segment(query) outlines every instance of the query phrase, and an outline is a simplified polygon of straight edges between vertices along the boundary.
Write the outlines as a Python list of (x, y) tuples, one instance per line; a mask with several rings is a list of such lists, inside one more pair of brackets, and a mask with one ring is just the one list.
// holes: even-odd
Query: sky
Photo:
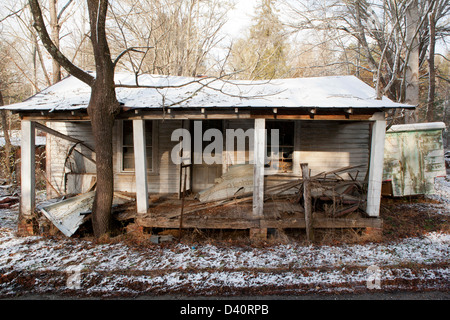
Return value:
[(229, 13), (229, 19), (228, 23), (224, 27), (225, 31), (231, 35), (229, 36), (237, 37), (243, 33), (251, 24), (252, 20), (258, 0), (246, 0), (242, 1), (236, 1), (236, 5), (234, 10)]

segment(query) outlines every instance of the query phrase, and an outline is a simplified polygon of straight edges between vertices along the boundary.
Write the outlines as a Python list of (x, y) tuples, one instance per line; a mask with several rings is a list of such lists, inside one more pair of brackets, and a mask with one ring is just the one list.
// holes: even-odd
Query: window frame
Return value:
[[(271, 151), (271, 144), (269, 144), (267, 140), (270, 133), (270, 128), (268, 128), (268, 122), (276, 123), (280, 124), (278, 128), (283, 128), (282, 123), (288, 123), (292, 126), (291, 130), (292, 140), (292, 145), (279, 145), (279, 149), (278, 164), (290, 162), (291, 164), (291, 168), (285, 171), (279, 167), (278, 169), (274, 168), (270, 165), (265, 164), (265, 174), (290, 175), (295, 174), (295, 163), (296, 141), (300, 138), (296, 136), (296, 122), (291, 120), (280, 120), (276, 119), (266, 121), (266, 149), (265, 160), (269, 160), (273, 159), (274, 155)], [(282, 148), (286, 148), (292, 149), (291, 157), (285, 158), (283, 155)], [(283, 159), (289, 160), (291, 161), (283, 161)]]
[[(156, 120), (149, 120), (144, 119), (144, 121), (151, 121), (152, 125), (152, 160), (151, 158), (152, 164), (152, 169), (147, 168), (147, 173), (153, 175), (157, 175), (159, 171), (159, 164), (157, 160), (158, 158), (157, 156), (159, 152), (158, 140), (159, 122)], [(124, 121), (134, 121), (132, 120), (124, 119), (118, 121), (118, 134), (117, 149), (118, 147), (117, 158), (118, 172), (122, 174), (134, 174), (136, 169), (124, 170), (123, 165), (123, 125)]]

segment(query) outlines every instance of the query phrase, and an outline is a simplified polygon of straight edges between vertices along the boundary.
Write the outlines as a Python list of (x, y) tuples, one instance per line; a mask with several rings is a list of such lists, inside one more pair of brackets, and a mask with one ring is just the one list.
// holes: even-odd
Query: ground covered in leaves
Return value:
[(450, 182), (442, 177), (437, 183), (438, 192), (435, 196), (403, 199), (383, 199), (381, 215), (383, 219), (383, 236), (377, 239), (369, 238), (357, 230), (334, 232), (326, 231), (318, 232), (319, 240), (314, 244), (307, 244), (299, 234), (276, 234), (266, 241), (256, 242), (235, 233), (229, 235), (222, 233), (219, 238), (197, 231), (186, 233), (181, 242), (152, 243), (147, 236), (125, 235), (98, 240), (86, 237), (67, 238), (61, 235), (16, 237), (17, 208), (0, 210), (0, 297), (8, 298), (26, 295), (56, 294), (71, 297), (98, 297), (107, 298), (175, 294), (187, 296), (294, 295), (314, 293), (331, 294), (365, 293), (370, 291), (393, 292), (402, 290), (419, 291), (448, 291), (450, 287), (450, 231), (449, 227), (450, 203)]

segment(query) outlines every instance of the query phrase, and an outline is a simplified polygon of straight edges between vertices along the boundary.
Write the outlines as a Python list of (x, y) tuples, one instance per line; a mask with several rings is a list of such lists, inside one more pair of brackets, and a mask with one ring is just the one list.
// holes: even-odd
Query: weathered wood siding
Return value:
[[(370, 152), (370, 126), (369, 122), (357, 122), (325, 121), (302, 121), (300, 124), (300, 163), (308, 163), (312, 175), (325, 171), (330, 171), (348, 166), (359, 165), (363, 165), (363, 167), (351, 171), (350, 173), (354, 178), (358, 172), (358, 180), (364, 180), (368, 167)], [(342, 174), (343, 179), (349, 179), (348, 174)]]
[[(178, 141), (171, 141), (171, 137), (172, 133), (175, 129), (182, 128), (182, 120), (164, 120), (166, 121), (153, 120), (157, 122), (157, 144), (156, 167), (156, 171), (148, 173), (148, 188), (150, 193), (177, 193), (179, 188), (179, 165), (174, 164), (171, 159), (171, 154), (172, 150), (178, 143)], [(114, 150), (115, 191), (135, 192), (135, 176), (134, 172), (121, 172), (120, 150), (121, 144), (118, 139), (120, 136), (120, 123), (115, 134)], [(187, 185), (189, 187), (189, 176)]]
[[(50, 159), (47, 163), (48, 169), (48, 177), (54, 187), (60, 194), (85, 192), (87, 188), (91, 185), (92, 177), (95, 176), (95, 166), (88, 160), (81, 156), (78, 152), (74, 152), (65, 166), (67, 154), (74, 143), (49, 135), (49, 139), (47, 152), (50, 154)], [(174, 130), (181, 127), (181, 121), (158, 121), (157, 143), (156, 168), (155, 172), (149, 172), (148, 177), (149, 192), (154, 193), (177, 193), (179, 186), (179, 166), (174, 164), (170, 159), (172, 149), (178, 142), (171, 142), (171, 135)], [(120, 134), (121, 126), (119, 120), (116, 125), (113, 141), (113, 150), (114, 154), (113, 158), (115, 179), (115, 191), (135, 192), (135, 175), (133, 171), (124, 173), (121, 169), (120, 152), (121, 147)], [(49, 122), (47, 124), (50, 128), (83, 141), (89, 146), (94, 148), (91, 126), (88, 122)], [(81, 146), (77, 146), (76, 149), (88, 155), (92, 156), (89, 150)], [(58, 195), (52, 188), (48, 188), (48, 192), (51, 198)], [(67, 188), (65, 185), (65, 180), (67, 180)]]
[[(74, 143), (58, 137), (48, 134), (47, 137), (47, 177), (54, 188), (48, 187), (47, 190), (48, 197), (53, 197), (57, 196), (55, 189), (61, 194), (74, 193), (85, 191), (82, 187), (88, 188), (91, 180), (95, 172), (95, 165), (90, 161), (83, 157), (80, 152), (95, 159), (95, 155), (87, 148), (82, 146), (77, 146), (76, 151), (72, 152), (72, 156), (66, 161), (67, 156)], [(94, 144), (91, 127), (89, 122), (47, 122), (47, 126), (57, 131), (80, 140), (93, 149)], [(75, 176), (69, 172), (74, 172), (85, 175), (89, 178), (89, 182), (81, 176)], [(65, 182), (66, 178), (70, 186), (66, 190)], [(78, 186), (78, 188), (73, 187)]]
[[(366, 174), (370, 151), (369, 122), (311, 121), (299, 121), (300, 127), (295, 138), (295, 149), (299, 151), (300, 163), (308, 163), (312, 175), (325, 171), (337, 169), (351, 165), (364, 165), (358, 169), (358, 179), (363, 180)], [(50, 156), (47, 164), (49, 172), (48, 177), (54, 187), (60, 194), (85, 192), (95, 179), (95, 165), (75, 151), (65, 166), (66, 157), (70, 149), (74, 144), (63, 139), (48, 135), (47, 151)], [(177, 145), (179, 141), (171, 141), (171, 135), (174, 130), (182, 127), (182, 120), (155, 120), (157, 129), (156, 158), (155, 171), (148, 173), (148, 185), (150, 193), (177, 193), (179, 188), (179, 166), (173, 163), (171, 159), (172, 149)], [(115, 191), (135, 192), (135, 172), (122, 172), (121, 167), (121, 122), (117, 120), (113, 144), (114, 157)], [(55, 130), (83, 141), (90, 147), (94, 148), (92, 133), (89, 122), (47, 122), (48, 126)], [(227, 171), (228, 166), (241, 162), (247, 163), (253, 156), (253, 150), (236, 150), (223, 153), (223, 172)], [(254, 127), (254, 119), (224, 121), (225, 136), (227, 129), (241, 129), (245, 131)], [(89, 157), (94, 157), (88, 149), (78, 145), (76, 149)], [(49, 188), (47, 193), (51, 196), (57, 196), (56, 192)], [(224, 139), (224, 151), (226, 151), (226, 139)], [(356, 170), (350, 174), (356, 176)], [(350, 178), (346, 173), (343, 178)], [(188, 176), (188, 186), (190, 185)]]
[(249, 140), (250, 139), (246, 138), (245, 145), (245, 149), (239, 148), (239, 147), (235, 138), (234, 145), (234, 150), (227, 150), (226, 145), (226, 139), (227, 135), (226, 130), (233, 130), (238, 133), (236, 130), (242, 129), (244, 135), (248, 129), (254, 129), (254, 119), (243, 119), (241, 120), (229, 120), (225, 121), (224, 130), (225, 128), (224, 147), (223, 159), (224, 167), (225, 172), (229, 166), (236, 164), (240, 164), (249, 163), (249, 159), (253, 159), (253, 150), (248, 150), (249, 144)]

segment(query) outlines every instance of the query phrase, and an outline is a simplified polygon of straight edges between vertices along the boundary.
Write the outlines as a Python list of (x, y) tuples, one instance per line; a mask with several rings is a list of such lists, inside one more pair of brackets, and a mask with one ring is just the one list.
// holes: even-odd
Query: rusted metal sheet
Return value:
[[(91, 213), (95, 194), (95, 192), (93, 191), (61, 201), (40, 207), (40, 210), (62, 233), (68, 237), (72, 236), (82, 223), (83, 224), (86, 220), (86, 215)], [(124, 203), (130, 201), (130, 199), (115, 192), (113, 201), (113, 205), (123, 204)]]
[(401, 196), (427, 194), (435, 194), (434, 183), (435, 178), (441, 176), (446, 176), (442, 132), (445, 127), (444, 123), (438, 122), (436, 123), (424, 123), (392, 126), (386, 133), (383, 178), (384, 184), (391, 184), (391, 188), (386, 188), (391, 195), (396, 196)]

